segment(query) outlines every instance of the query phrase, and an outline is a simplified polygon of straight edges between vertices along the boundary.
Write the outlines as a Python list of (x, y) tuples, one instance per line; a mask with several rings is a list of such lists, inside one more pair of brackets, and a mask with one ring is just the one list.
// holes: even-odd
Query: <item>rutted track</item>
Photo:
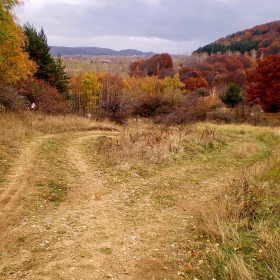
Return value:
[[(29, 181), (30, 175), (32, 174), (35, 167), (35, 159), (37, 155), (41, 144), (46, 137), (45, 135), (44, 136), (25, 144), (23, 148), (21, 148), (19, 157), (14, 161), (13, 165), (8, 174), (5, 181), (2, 185), (0, 189), (0, 220), (1, 228), (5, 227), (7, 223), (19, 213), (21, 212), (21, 199), (28, 191), (32, 190), (32, 186)], [(49, 137), (53, 137), (51, 136), (46, 136)]]
[[(177, 166), (168, 166), (162, 173), (151, 178), (134, 174), (123, 181), (91, 162), (92, 157), (88, 157), (84, 144), (101, 136), (116, 137), (116, 132), (89, 131), (85, 132), (42, 136), (28, 143), (23, 147), (0, 190), (0, 220), (2, 229), (0, 231), (0, 279), (33, 279), (40, 280), (71, 279), (75, 280), (102, 279), (170, 279), (177, 274), (177, 255), (181, 253), (180, 245), (187, 243), (186, 229), (194, 225), (193, 215), (196, 209), (200, 208), (215, 191), (219, 187), (231, 180), (238, 170), (235, 165), (231, 166), (233, 170), (230, 175), (224, 172), (228, 167), (223, 165), (216, 167), (214, 161), (205, 157), (202, 169), (200, 162)], [(58, 153), (53, 155), (57, 161), (63, 160), (63, 164), (75, 173), (67, 172), (68, 193), (65, 202), (58, 204), (43, 201), (41, 196), (38, 201), (39, 207), (34, 209), (22, 201), (23, 196), (32, 197), (38, 190), (33, 173), (43, 174), (38, 156), (45, 140), (59, 140)], [(181, 200), (172, 200), (173, 193), (175, 198), (181, 195)]]
[[(15, 159), (4, 181), (0, 187), (0, 231), (5, 228), (10, 221), (16, 219), (16, 216), (23, 211), (22, 199), (30, 192), (34, 192), (34, 182), (32, 182), (32, 175), (36, 169), (36, 159), (38, 155), (38, 152), (43, 142), (47, 139), (53, 138), (59, 135), (48, 135), (39, 137), (25, 144), (19, 151), (19, 157)], [(71, 147), (69, 150), (69, 160), (75, 165), (79, 164), (79, 172), (87, 172), (85, 164), (83, 166), (83, 157), (76, 151), (74, 151), (75, 147)], [(81, 143), (85, 138), (97, 137), (105, 134), (101, 131), (93, 131), (95, 132), (80, 133), (76, 133), (77, 137), (72, 145), (75, 146), (75, 141)], [(83, 179), (84, 175), (80, 178)]]

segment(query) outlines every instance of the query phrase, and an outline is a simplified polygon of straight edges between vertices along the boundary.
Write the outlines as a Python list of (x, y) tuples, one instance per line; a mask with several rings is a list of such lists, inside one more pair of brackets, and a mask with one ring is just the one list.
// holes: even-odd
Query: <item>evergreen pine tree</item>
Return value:
[(241, 89), (238, 85), (234, 83), (230, 83), (226, 91), (221, 97), (222, 102), (226, 104), (229, 107), (233, 107), (235, 106), (243, 100), (243, 96), (241, 94)]
[(31, 26), (28, 22), (23, 26), (24, 34), (28, 37), (28, 41), (25, 47), (27, 52), (29, 53), (31, 59), (37, 63), (38, 67), (37, 71), (34, 76), (38, 79), (41, 79), (47, 82), (51, 85), (56, 87), (58, 91), (62, 93), (66, 92), (69, 88), (69, 76), (65, 70), (65, 66), (63, 66), (61, 56), (59, 56), (57, 60), (53, 58), (50, 53), (50, 48), (48, 45), (46, 36), (42, 27), (38, 34), (34, 26)]
[(28, 41), (25, 47), (27, 52), (29, 53), (31, 59), (37, 63), (38, 68), (35, 74), (36, 78), (44, 80), (50, 82), (53, 75), (53, 67), (54, 61), (50, 54), (50, 48), (47, 43), (47, 39), (42, 28), (38, 34), (34, 26), (31, 26), (28, 22), (23, 26), (24, 33), (28, 37)]
[(69, 89), (69, 82), (70, 78), (68, 74), (65, 70), (65, 65), (63, 65), (63, 63), (60, 53), (57, 58), (54, 61), (54, 79), (55, 77), (54, 85), (60, 93), (61, 92), (67, 92)]

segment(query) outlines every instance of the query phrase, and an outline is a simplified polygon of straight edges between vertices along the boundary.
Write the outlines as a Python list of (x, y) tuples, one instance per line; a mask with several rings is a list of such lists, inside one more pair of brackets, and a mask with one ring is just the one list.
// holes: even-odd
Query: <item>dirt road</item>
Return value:
[[(18, 156), (13, 163), (5, 182), (1, 185), (0, 194), (0, 279), (75, 279), (79, 280), (98, 279), (177, 279), (178, 268), (187, 250), (188, 238), (187, 234), (195, 224), (195, 216), (211, 196), (215, 194), (216, 189), (228, 183), (237, 169), (234, 164), (227, 167), (221, 163), (215, 166), (210, 155), (186, 165), (166, 167), (164, 171), (152, 177), (147, 177), (134, 173), (128, 178), (109, 172), (94, 161), (94, 156), (88, 152), (88, 145), (99, 137), (117, 137), (117, 132), (92, 131), (67, 134), (51, 135), (39, 137), (23, 145)], [(59, 202), (48, 198), (50, 194), (56, 194), (64, 191), (63, 186), (67, 186), (67, 194), (65, 200)], [(227, 168), (231, 168), (234, 172), (226, 173)], [(57, 190), (49, 189), (54, 186), (58, 186)]]

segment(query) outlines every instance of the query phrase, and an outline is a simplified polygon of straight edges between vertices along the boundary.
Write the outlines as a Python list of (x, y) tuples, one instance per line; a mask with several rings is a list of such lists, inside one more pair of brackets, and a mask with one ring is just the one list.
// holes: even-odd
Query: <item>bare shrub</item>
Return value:
[(185, 96), (181, 98), (180, 106), (173, 108), (172, 112), (166, 115), (156, 116), (155, 121), (157, 123), (162, 123), (167, 125), (188, 123), (200, 121), (204, 121), (207, 119), (207, 115), (209, 111), (213, 110), (217, 107), (221, 106), (221, 102), (219, 98), (214, 94), (209, 94), (202, 90), (202, 92), (198, 90), (197, 92), (190, 93)]
[(28, 100), (22, 96), (19, 95), (17, 89), (13, 87), (6, 85), (0, 84), (0, 106), (5, 110), (12, 111), (16, 111), (23, 110), (27, 105), (28, 107)]
[(163, 102), (167, 105), (172, 109), (175, 109), (179, 107), (184, 101), (184, 96), (180, 90), (175, 90), (171, 88), (171, 89), (166, 91), (163, 96)]
[(208, 112), (207, 111), (206, 118), (209, 121), (213, 121), (218, 123), (222, 122), (223, 123), (229, 123), (233, 122), (233, 118), (232, 111), (229, 109), (225, 107), (222, 107), (218, 108), (214, 109), (216, 110), (212, 110)]
[(163, 99), (162, 94), (147, 94), (140, 97), (136, 100), (135, 101), (133, 105), (133, 113), (134, 115), (138, 115), (142, 117), (151, 117), (155, 115), (156, 114), (156, 110), (163, 105)]
[(261, 109), (258, 105), (251, 106), (247, 104), (242, 102), (242, 103), (238, 105), (234, 108), (226, 108), (225, 106), (219, 107), (214, 110), (207, 112), (206, 119), (210, 121), (220, 122), (227, 123), (245, 123), (255, 125), (267, 125), (269, 122), (265, 117)]
[(158, 124), (172, 125), (179, 124), (184, 124), (192, 122), (192, 116), (188, 113), (184, 107), (181, 107), (174, 109), (172, 112), (166, 115), (159, 115), (154, 118), (154, 122)]
[(209, 89), (202, 87), (203, 88), (198, 88), (194, 93), (196, 96), (205, 97), (210, 95), (211, 93)]
[(266, 124), (266, 121), (262, 110), (260, 106), (258, 105), (254, 105), (252, 106), (243, 102), (237, 106), (233, 109), (233, 117), (236, 122), (246, 123), (256, 125), (262, 125)]

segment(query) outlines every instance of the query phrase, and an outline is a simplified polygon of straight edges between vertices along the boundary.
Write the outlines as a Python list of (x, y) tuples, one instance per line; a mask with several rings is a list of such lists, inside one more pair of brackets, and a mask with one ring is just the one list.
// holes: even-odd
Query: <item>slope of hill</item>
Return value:
[(263, 52), (264, 55), (273, 54), (280, 52), (280, 21), (275, 21), (255, 26), (255, 27), (234, 33), (225, 37), (219, 39), (207, 45), (196, 50), (196, 52), (200, 52), (215, 53), (220, 52), (224, 53), (228, 51), (238, 51), (242, 53), (249, 52), (255, 49), (259, 57)]
[(123, 56), (144, 55), (150, 56), (156, 54), (152, 52), (144, 52), (137, 50), (133, 49), (129, 49), (123, 50), (118, 51), (107, 48), (91, 47), (70, 47), (56, 46), (52, 46), (50, 51), (52, 56), (65, 55), (106, 55)]

